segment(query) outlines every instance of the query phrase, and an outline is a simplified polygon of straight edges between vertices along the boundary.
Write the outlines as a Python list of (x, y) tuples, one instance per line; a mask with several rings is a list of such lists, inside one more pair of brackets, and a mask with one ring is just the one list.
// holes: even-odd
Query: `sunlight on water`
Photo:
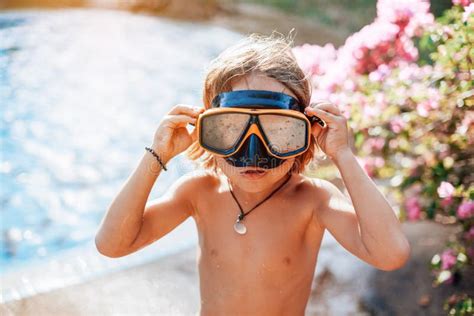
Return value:
[[(61, 10), (57, 11), (5, 11), (0, 14), (0, 140), (1, 150), (0, 179), (2, 186), (0, 195), (1, 209), (1, 250), (0, 263), (3, 271), (38, 258), (46, 258), (63, 250), (91, 242), (105, 211), (144, 153), (144, 146), (150, 146), (155, 129), (161, 118), (172, 105), (179, 103), (201, 105), (201, 93), (205, 68), (211, 59), (242, 36), (223, 29), (202, 24), (180, 22), (107, 10)], [(193, 169), (191, 164), (181, 156), (169, 163), (170, 168), (164, 177), (160, 177), (151, 194), (152, 198), (162, 195), (166, 188), (182, 174)]]

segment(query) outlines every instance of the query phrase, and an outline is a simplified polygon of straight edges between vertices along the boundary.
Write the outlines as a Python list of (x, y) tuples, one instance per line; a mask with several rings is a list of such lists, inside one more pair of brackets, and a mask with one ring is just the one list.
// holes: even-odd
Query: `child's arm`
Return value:
[[(187, 218), (193, 214), (193, 207), (190, 201), (195, 184), (193, 177), (182, 177), (172, 185), (166, 194), (153, 202), (147, 203), (150, 192), (157, 178), (162, 173), (161, 168), (156, 159), (151, 153), (145, 152), (139, 164), (108, 208), (95, 238), (96, 247), (101, 254), (111, 257), (121, 257), (137, 250), (153, 242), (169, 232)], [(197, 115), (203, 110), (194, 110), (189, 106), (179, 105), (174, 107), (162, 120), (155, 134), (152, 147), (160, 156), (164, 164), (188, 147), (195, 138), (195, 131), (190, 135), (185, 126), (189, 123), (195, 123)]]
[(322, 200), (318, 202), (319, 207), (315, 211), (315, 217), (321, 226), (327, 228), (340, 244), (364, 261), (382, 270), (393, 270), (402, 267), (409, 258), (410, 247), (395, 213), (385, 198), (359, 164), (347, 143), (347, 128), (345, 118), (341, 116), (337, 108), (332, 105), (321, 105), (318, 110), (308, 110), (308, 112), (318, 115), (328, 123), (329, 131), (315, 131), (322, 148), (330, 157), (339, 169), (346, 187), (349, 193), (352, 203), (332, 184), (327, 181), (321, 181), (321, 186), (325, 189), (326, 195)]
[(317, 219), (323, 227), (327, 229), (343, 247), (364, 261), (382, 270), (393, 270), (402, 267), (408, 259), (410, 252), (410, 246), (401, 229), (400, 224), (393, 210), (385, 198), (379, 191), (374, 183), (360, 166), (351, 152), (347, 152), (335, 160), (353, 203), (334, 185), (328, 181), (320, 180), (321, 187), (325, 189), (326, 195), (318, 204), (319, 208), (315, 210)]

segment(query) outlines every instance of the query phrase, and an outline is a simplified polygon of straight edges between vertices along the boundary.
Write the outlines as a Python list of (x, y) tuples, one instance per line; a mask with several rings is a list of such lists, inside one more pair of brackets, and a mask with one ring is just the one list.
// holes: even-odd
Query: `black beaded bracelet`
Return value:
[(155, 155), (155, 157), (163, 169), (163, 170), (167, 171), (167, 169), (163, 163), (159, 156), (153, 149), (149, 147), (145, 147), (146, 150), (150, 152), (154, 157)]

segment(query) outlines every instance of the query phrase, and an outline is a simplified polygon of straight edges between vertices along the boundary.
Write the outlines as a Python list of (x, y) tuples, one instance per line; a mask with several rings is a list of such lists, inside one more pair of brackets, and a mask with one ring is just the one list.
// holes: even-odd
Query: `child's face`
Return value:
[[(217, 165), (221, 170), (231, 181), (242, 189), (248, 192), (258, 192), (269, 188), (287, 174), (290, 170), (295, 162), (295, 158), (286, 159), (283, 163), (274, 168), (265, 169), (254, 167), (236, 167), (229, 163), (223, 158), (216, 156)], [(232, 83), (232, 90), (247, 90), (251, 89), (256, 90), (263, 90), (281, 92), (297, 98), (294, 94), (281, 83), (273, 78), (270, 78), (262, 74), (255, 73), (239, 79)], [(248, 170), (254, 170), (257, 169), (261, 171), (259, 174), (253, 173), (248, 174)]]

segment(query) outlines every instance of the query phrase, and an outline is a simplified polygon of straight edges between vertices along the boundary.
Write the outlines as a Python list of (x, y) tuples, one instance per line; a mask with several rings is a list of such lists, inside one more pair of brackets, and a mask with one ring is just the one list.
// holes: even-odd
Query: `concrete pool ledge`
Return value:
[(113, 259), (100, 255), (93, 245), (87, 245), (83, 247), (78, 247), (64, 252), (44, 261), (39, 261), (34, 262), (29, 265), (12, 270), (3, 271), (0, 277), (1, 282), (0, 300), (0, 304), (21, 300), (33, 296), (97, 279), (99, 277), (127, 269), (128, 268), (156, 260), (165, 256), (170, 256), (185, 249), (190, 249), (185, 245), (173, 250), (160, 248), (158, 252), (151, 249), (125, 257)]
[(151, 262), (155, 262), (161, 258), (171, 256), (184, 250), (197, 246), (197, 236), (193, 219), (188, 219), (169, 234), (147, 247), (127, 256), (119, 258), (111, 258), (101, 255), (97, 250), (94, 242), (90, 241), (84, 245), (69, 249), (42, 259), (37, 259), (21, 266), (5, 270), (0, 275), (0, 304), (14, 300), (19, 300), (42, 293), (94, 280), (98, 277)]
[(180, 252), (157, 260), (157, 261), (100, 276), (93, 280), (25, 298), (20, 300), (13, 300), (1, 305), (0, 310), (0, 315), (100, 315), (123, 314), (131, 315), (156, 314), (166, 315), (171, 314), (192, 314), (198, 310), (199, 294), (198, 278), (195, 265), (196, 248), (194, 247)]

